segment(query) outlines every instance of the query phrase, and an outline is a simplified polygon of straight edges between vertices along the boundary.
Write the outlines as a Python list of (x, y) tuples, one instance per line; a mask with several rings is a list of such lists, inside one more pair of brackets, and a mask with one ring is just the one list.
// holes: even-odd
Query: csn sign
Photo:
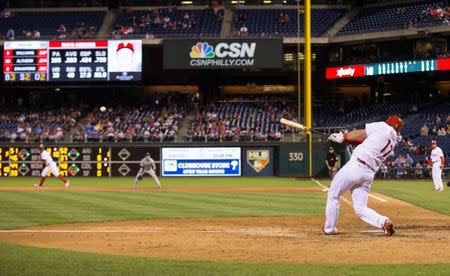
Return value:
[(281, 68), (282, 64), (282, 39), (237, 39), (239, 40), (227, 39), (223, 40), (219, 39), (209, 39), (207, 40), (167, 40), (163, 41), (163, 61), (165, 69), (220, 69), (255, 68)]

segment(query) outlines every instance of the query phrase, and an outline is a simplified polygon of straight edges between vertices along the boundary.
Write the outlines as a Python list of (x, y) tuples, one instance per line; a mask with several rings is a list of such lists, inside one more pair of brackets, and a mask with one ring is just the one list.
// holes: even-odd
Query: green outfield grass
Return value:
[(376, 180), (372, 187), (373, 191), (379, 192), (395, 198), (403, 200), (424, 208), (432, 210), (446, 215), (450, 215), (450, 196), (448, 188), (441, 192), (433, 192), (434, 187), (431, 179), (428, 180), (402, 180), (398, 181), (386, 180)]
[[(308, 187), (317, 186), (313, 181), (303, 180), (300, 181), (293, 178), (261, 177), (257, 178), (253, 177), (184, 177), (161, 177), (160, 180), (161, 184), (165, 187), (196, 186), (219, 186), (223, 185), (229, 187), (237, 187), (241, 186), (250, 187)], [(127, 186), (132, 187), (134, 182), (134, 177), (97, 178), (92, 177), (76, 178), (69, 178), (72, 186)], [(39, 182), (39, 178), (35, 177), (23, 177), (19, 178), (0, 178), (0, 186), (33, 186), (33, 184)], [(61, 186), (63, 185), (61, 181), (52, 177), (47, 179), (45, 185), (48, 186)], [(150, 176), (145, 176), (143, 181), (139, 182), (140, 186), (154, 187), (153, 181)]]
[(74, 252), (51, 249), (44, 249), (20, 246), (6, 243), (0, 243), (1, 252), (0, 257), (0, 275), (124, 275), (450, 275), (450, 264), (422, 265), (360, 265), (356, 266), (346, 265), (321, 265), (299, 264), (252, 264), (194, 261), (162, 260), (139, 257), (112, 256), (106, 255)]
[[(0, 191), (0, 229), (6, 229), (38, 225), (58, 224), (75, 222), (172, 218), (209, 217), (273, 216), (299, 215), (306, 216), (313, 216), (322, 215), (324, 211), (324, 195), (320, 193), (274, 193), (252, 192), (235, 193), (215, 192), (200, 192), (156, 190), (92, 191), (74, 191), (69, 189), (62, 191), (36, 190), (29, 191)], [(178, 179), (162, 179), (164, 187), (177, 186), (195, 186), (185, 182), (194, 183), (198, 185), (215, 185), (258, 186), (264, 185), (268, 187), (287, 186), (312, 186), (317, 184), (306, 181), (296, 181), (291, 179), (264, 178), (260, 179), (250, 178), (242, 179), (236, 178), (216, 179)], [(93, 178), (78, 178), (73, 180), (73, 186), (125, 186), (131, 184), (132, 178), (97, 179)], [(1, 186), (22, 186), (30, 183), (32, 179), (1, 179)], [(50, 179), (48, 186), (62, 185), (56, 180)], [(153, 185), (149, 178), (147, 185)]]
[[(60, 191), (39, 190), (23, 191), (0, 191), (0, 229), (8, 229), (39, 225), (94, 221), (127, 220), (167, 218), (264, 216), (283, 216), (287, 215), (310, 216), (324, 216), (325, 194), (319, 192), (297, 193), (286, 193), (242, 192), (236, 193), (157, 190), (87, 191), (75, 191), (69, 189)], [(231, 275), (408, 275), (450, 275), (450, 264), (416, 265), (362, 265), (358, 266), (342, 265), (261, 264), (251, 264), (216, 262), (161, 260), (150, 258), (103, 255), (21, 246), (0, 242), (0, 275)], [(450, 214), (448, 190), (442, 193), (433, 193), (431, 181), (376, 181), (373, 186), (374, 191), (382, 193), (446, 214)], [(318, 187), (313, 181), (300, 181), (290, 178), (271, 178), (162, 178), (163, 187), (192, 186), (218, 186), (222, 185), (238, 187), (250, 186), (259, 187)], [(113, 178), (109, 179), (83, 178), (72, 178), (72, 186), (132, 186), (133, 178)], [(0, 178), (0, 186), (30, 186), (38, 179), (34, 178)], [(58, 180), (52, 178), (48, 180), (47, 186), (62, 186)], [(147, 177), (141, 185), (153, 188), (153, 182)], [(322, 184), (330, 184), (324, 180)]]

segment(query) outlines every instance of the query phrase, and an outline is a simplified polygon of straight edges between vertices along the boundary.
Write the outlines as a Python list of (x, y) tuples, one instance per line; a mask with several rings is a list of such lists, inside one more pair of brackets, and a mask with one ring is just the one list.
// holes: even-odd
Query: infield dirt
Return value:
[[(34, 227), (0, 231), (0, 240), (30, 246), (119, 255), (142, 256), (173, 259), (250, 262), (268, 263), (359, 264), (447, 263), (450, 258), (450, 217), (383, 195), (375, 194), (388, 202), (369, 199), (369, 206), (377, 211), (390, 217), (395, 224), (397, 232), (391, 237), (384, 237), (380, 230), (375, 229), (364, 223), (354, 214), (350, 205), (342, 202), (340, 207), (343, 211), (338, 226), (340, 234), (333, 236), (325, 236), (321, 230), (324, 221), (324, 217), (256, 217), (173, 219), (138, 221), (119, 221), (95, 223), (83, 223)], [(320, 188), (313, 191), (299, 190), (289, 192), (319, 192)], [(222, 189), (223, 192), (242, 192), (232, 189)], [(197, 190), (212, 191), (212, 187), (204, 187)], [(271, 189), (258, 189), (258, 191), (275, 192)], [(349, 193), (345, 198), (350, 199)]]

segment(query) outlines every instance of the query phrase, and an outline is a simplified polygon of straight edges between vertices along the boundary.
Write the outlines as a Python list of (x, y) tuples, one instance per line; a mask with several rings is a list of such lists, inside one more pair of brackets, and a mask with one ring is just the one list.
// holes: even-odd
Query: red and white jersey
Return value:
[(390, 126), (384, 122), (376, 122), (367, 124), (365, 130), (366, 130), (367, 136), (363, 143), (356, 147), (353, 153), (351, 158), (355, 160), (358, 158), (366, 163), (372, 170), (376, 172), (389, 155), (392, 155), (395, 146), (397, 142), (397, 133), (394, 128)]
[(438, 162), (440, 163), (441, 162), (441, 158), (445, 157), (444, 156), (443, 152), (440, 148), (436, 146), (436, 148), (432, 149), (431, 153), (431, 157), (430, 157), (433, 163)]
[(40, 155), (41, 158), (44, 162), (45, 160), (46, 165), (49, 165), (54, 162), (50, 154), (45, 150), (43, 150)]

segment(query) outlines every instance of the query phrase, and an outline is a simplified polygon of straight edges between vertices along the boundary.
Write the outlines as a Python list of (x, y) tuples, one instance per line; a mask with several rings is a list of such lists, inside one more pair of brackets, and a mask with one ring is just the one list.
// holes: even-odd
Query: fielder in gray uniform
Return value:
[(156, 167), (155, 162), (151, 157), (149, 153), (146, 153), (146, 156), (141, 160), (140, 164), (140, 168), (138, 173), (136, 176), (134, 183), (134, 188), (138, 188), (137, 187), (138, 180), (142, 180), (145, 173), (149, 174), (153, 178), (157, 185), (157, 188), (161, 188), (161, 186), (158, 178), (155, 172)]

